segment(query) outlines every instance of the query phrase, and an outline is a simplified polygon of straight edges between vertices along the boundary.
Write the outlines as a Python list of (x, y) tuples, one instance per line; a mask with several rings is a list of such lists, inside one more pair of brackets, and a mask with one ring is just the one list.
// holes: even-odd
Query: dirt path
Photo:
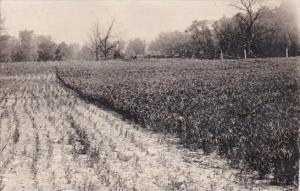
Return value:
[(170, 139), (158, 134), (154, 134), (138, 128), (138, 126), (121, 120), (113, 114), (102, 110), (93, 105), (85, 103), (70, 92), (60, 86), (54, 74), (38, 74), (32, 75), (0, 77), (0, 190), (8, 191), (76, 190), (85, 191), (108, 190), (220, 190), (239, 190), (246, 188), (260, 187), (269, 190), (281, 190), (280, 187), (268, 187), (237, 175), (238, 171), (229, 167), (224, 160), (214, 155), (205, 156), (200, 152), (192, 152), (180, 147)]

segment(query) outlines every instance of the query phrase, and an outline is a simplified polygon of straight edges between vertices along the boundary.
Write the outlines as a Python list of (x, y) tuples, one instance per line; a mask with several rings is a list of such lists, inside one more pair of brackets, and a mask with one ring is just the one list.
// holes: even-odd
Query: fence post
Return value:
[(220, 59), (223, 60), (223, 55), (222, 48), (220, 54)]
[(247, 53), (245, 48), (244, 51), (244, 59), (247, 59)]
[(288, 58), (289, 57), (288, 52), (288, 48), (286, 48), (286, 57)]

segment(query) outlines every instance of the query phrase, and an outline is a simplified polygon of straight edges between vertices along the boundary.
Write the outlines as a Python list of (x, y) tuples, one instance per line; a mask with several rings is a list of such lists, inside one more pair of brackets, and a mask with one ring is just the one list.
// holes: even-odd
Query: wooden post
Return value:
[(222, 48), (220, 54), (220, 59), (223, 60), (223, 55)]
[(286, 48), (286, 57), (288, 58), (289, 57), (288, 52), (288, 48)]
[(247, 52), (245, 48), (244, 51), (244, 59), (247, 59)]

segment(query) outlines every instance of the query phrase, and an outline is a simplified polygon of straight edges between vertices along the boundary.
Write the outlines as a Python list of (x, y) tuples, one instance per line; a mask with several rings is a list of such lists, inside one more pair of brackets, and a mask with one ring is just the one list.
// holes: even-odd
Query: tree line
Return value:
[(37, 35), (32, 31), (24, 30), (19, 32), (18, 38), (8, 35), (0, 35), (0, 62), (16, 62), (39, 61), (51, 61), (58, 60), (56, 61), (70, 60), (74, 60), (79, 58), (80, 54), (80, 46), (77, 44), (69, 44), (69, 45), (64, 42), (57, 44), (53, 42), (50, 36), (41, 35)]
[(100, 26), (98, 22), (92, 27), (88, 36), (89, 40), (82, 46), (75, 43), (67, 44), (66, 42), (56, 43), (52, 40), (51, 36), (41, 35), (35, 34), (34, 31), (24, 30), (19, 32), (18, 37), (10, 36), (12, 35), (5, 34), (5, 29), (3, 23), (3, 19), (0, 20), (0, 62), (18, 62), (41, 61), (55, 61), (78, 60), (97, 60), (104, 59), (133, 58), (139, 55), (141, 56), (145, 54), (146, 46), (146, 42), (138, 38), (130, 40), (125, 48), (125, 42), (113, 35), (114, 20), (105, 31), (105, 28)]
[(259, 6), (260, 0), (240, 0), (233, 5), (239, 12), (230, 18), (224, 17), (219, 20), (212, 22), (205, 20), (195, 21), (183, 32), (178, 31), (161, 33), (149, 46), (149, 50), (161, 52), (163, 57), (183, 57), (206, 58), (210, 59), (217, 58), (235, 58), (254, 57), (277, 57), (286, 56), (288, 51), (289, 56), (295, 56), (300, 54), (299, 32), (297, 20), (297, 15), (291, 1), (282, 1), (281, 5), (273, 9), (263, 6)]
[(115, 20), (113, 20), (107, 28), (101, 26), (97, 21), (88, 34), (88, 42), (82, 46), (73, 43), (69, 44), (62, 42), (57, 44), (52, 40), (50, 36), (38, 35), (31, 31), (26, 30), (20, 31), (18, 37), (11, 36), (5, 33), (4, 20), (0, 18), (0, 62), (42, 61), (88, 60), (112, 59), (121, 58), (156, 57), (206, 58), (204, 59), (259, 57), (271, 57), (294, 56), (300, 55), (299, 30), (297, 26), (297, 15), (293, 8), (291, 1), (282, 1), (281, 5), (273, 9), (260, 5), (261, 0), (236, 0), (236, 4), (232, 4), (239, 12), (230, 18), (224, 17), (216, 21), (200, 20), (195, 20), (183, 31), (164, 32), (159, 34), (157, 38), (146, 47), (146, 42), (138, 38), (132, 39), (127, 42), (124, 41), (114, 34), (114, 26)]

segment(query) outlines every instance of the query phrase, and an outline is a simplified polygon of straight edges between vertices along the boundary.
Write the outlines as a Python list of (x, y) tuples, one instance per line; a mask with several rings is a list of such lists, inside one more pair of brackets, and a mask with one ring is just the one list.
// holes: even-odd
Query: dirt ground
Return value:
[(40, 74), (33, 75), (0, 76), (0, 191), (18, 191), (71, 190), (85, 191), (108, 190), (145, 190), (149, 191), (164, 190), (260, 190), (283, 190), (283, 187), (271, 186), (259, 181), (250, 178), (245, 174), (241, 175), (239, 171), (230, 167), (225, 160), (215, 154), (205, 155), (200, 151), (193, 152), (181, 147), (176, 143), (176, 139), (153, 133), (141, 128), (137, 125), (122, 120), (115, 114), (101, 109), (80, 99), (73, 93), (61, 87), (56, 78), (55, 74)]

